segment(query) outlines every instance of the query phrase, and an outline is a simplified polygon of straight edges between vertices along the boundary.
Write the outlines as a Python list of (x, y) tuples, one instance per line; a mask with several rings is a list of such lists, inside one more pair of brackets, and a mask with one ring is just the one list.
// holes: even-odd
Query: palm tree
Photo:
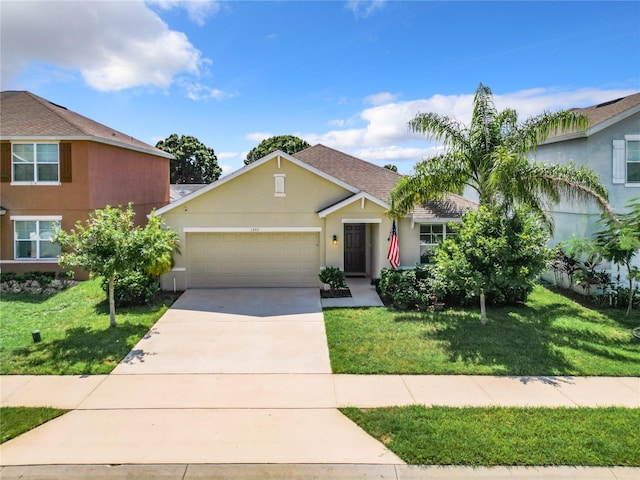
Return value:
[(392, 192), (393, 207), (390, 215), (395, 217), (407, 215), (418, 203), (441, 198), (448, 193), (461, 193), (467, 186), (477, 191), (480, 204), (500, 206), (507, 212), (516, 204), (525, 205), (540, 217), (552, 233), (553, 224), (548, 212), (551, 205), (559, 203), (561, 198), (580, 201), (594, 201), (606, 214), (615, 215), (607, 202), (607, 192), (595, 173), (589, 169), (572, 165), (549, 165), (529, 161), (529, 154), (552, 134), (585, 129), (588, 125), (587, 118), (573, 111), (547, 112), (519, 123), (516, 110), (497, 111), (493, 103), (493, 95), (489, 88), (481, 83), (475, 93), (471, 126), (467, 127), (451, 118), (433, 113), (421, 113), (409, 122), (410, 129), (442, 142), (445, 148), (444, 152), (417, 164), (412, 175), (403, 177)]

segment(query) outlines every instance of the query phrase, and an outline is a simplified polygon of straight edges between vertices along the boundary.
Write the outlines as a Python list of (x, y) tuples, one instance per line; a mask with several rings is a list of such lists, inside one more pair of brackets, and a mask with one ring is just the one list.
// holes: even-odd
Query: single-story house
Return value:
[[(173, 269), (162, 277), (163, 289), (176, 289), (220, 287), (314, 287), (318, 285), (318, 274), (323, 266), (336, 266), (344, 270), (347, 275), (377, 277), (382, 268), (389, 266), (387, 255), (392, 221), (386, 213), (390, 208), (390, 192), (402, 175), (323, 145), (317, 145), (292, 155), (277, 151), (157, 210), (168, 226), (179, 233), (181, 245)], [(446, 200), (417, 206), (409, 216), (397, 220), (401, 266), (412, 266), (426, 258), (429, 250), (447, 235), (447, 223), (460, 220), (465, 211), (476, 207), (475, 203), (456, 195), (450, 195)]]

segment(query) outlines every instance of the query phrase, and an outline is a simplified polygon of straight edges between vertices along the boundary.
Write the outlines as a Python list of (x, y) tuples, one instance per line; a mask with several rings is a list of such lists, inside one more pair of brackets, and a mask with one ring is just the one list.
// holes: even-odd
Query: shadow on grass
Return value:
[(546, 308), (536, 309), (526, 306), (515, 308), (491, 308), (488, 313), (490, 321), (485, 325), (481, 325), (479, 312), (464, 310), (448, 310), (444, 312), (431, 312), (424, 314), (408, 314), (397, 317), (396, 321), (420, 321), (434, 324), (432, 328), (420, 334), (424, 340), (433, 340), (442, 342), (442, 347), (451, 361), (472, 365), (491, 367), (496, 374), (521, 375), (533, 375), (564, 374), (574, 370), (574, 367), (555, 346), (552, 340), (553, 332), (550, 319), (561, 313), (556, 305), (550, 312)]
[(93, 330), (84, 326), (68, 329), (64, 338), (46, 341), (15, 349), (11, 353), (11, 357), (22, 369), (31, 367), (45, 374), (86, 374), (109, 373), (127, 354), (133, 346), (148, 330), (146, 326), (127, 322), (119, 323), (117, 328), (107, 328), (100, 330)]
[[(626, 370), (638, 360), (638, 348), (630, 331), (626, 332), (627, 320), (613, 315), (597, 320), (587, 312), (577, 311), (574, 306), (560, 303), (548, 303), (505, 308), (492, 308), (488, 310), (489, 324), (482, 326), (479, 312), (452, 309), (444, 312), (432, 312), (425, 314), (409, 313), (395, 317), (397, 321), (432, 323), (432, 328), (420, 333), (423, 339), (442, 342), (442, 347), (451, 361), (494, 368), (496, 373), (512, 375), (574, 375), (582, 373), (582, 369), (575, 358), (568, 359), (565, 353), (569, 350), (579, 351), (592, 361), (624, 363)], [(586, 361), (583, 355), (581, 362)]]

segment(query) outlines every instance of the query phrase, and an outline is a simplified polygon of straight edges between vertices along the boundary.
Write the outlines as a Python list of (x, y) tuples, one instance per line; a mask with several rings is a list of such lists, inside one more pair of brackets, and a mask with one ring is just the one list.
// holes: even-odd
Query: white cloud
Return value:
[(222, 178), (223, 177), (231, 173), (237, 169), (234, 166), (225, 164), (223, 165), (219, 165), (222, 171), (221, 174)]
[(206, 62), (201, 56), (201, 52), (192, 45), (184, 33), (172, 30), (150, 9), (142, 1), (52, 2), (45, 1), (27, 2), (2, 2), (2, 15), (0, 19), (0, 40), (2, 44), (2, 82), (5, 86), (11, 79), (32, 63), (51, 65), (63, 70), (77, 70), (91, 87), (101, 91), (112, 91), (141, 86), (168, 88), (178, 74), (198, 75)]
[[(408, 161), (416, 161), (433, 155), (438, 152), (440, 147), (433, 141), (421, 135), (410, 132), (407, 123), (419, 113), (434, 112), (451, 118), (468, 126), (471, 119), (474, 93), (460, 95), (435, 95), (429, 98), (400, 102), (392, 102), (362, 110), (357, 116), (362, 127), (354, 128), (338, 128), (322, 133), (310, 133), (298, 135), (312, 144), (321, 143), (328, 146), (346, 151), (366, 160), (390, 163)], [(592, 88), (569, 91), (558, 89), (546, 89), (541, 88), (494, 95), (497, 110), (512, 108), (518, 112), (520, 120), (548, 111), (554, 111), (577, 107), (586, 107), (635, 93), (633, 90), (607, 90)], [(351, 121), (341, 123), (335, 120), (331, 125), (339, 127), (355, 123)]]
[(196, 101), (209, 99), (222, 100), (236, 96), (236, 93), (225, 92), (221, 90), (207, 86), (197, 81), (186, 78), (180, 78), (177, 82), (185, 93), (186, 97)]
[(347, 9), (351, 10), (357, 18), (365, 18), (371, 15), (375, 11), (380, 9), (384, 7), (386, 0), (348, 0), (345, 5)]
[(240, 153), (238, 152), (220, 152), (222, 153), (217, 153), (216, 156), (219, 160), (223, 160), (234, 159), (240, 158)]
[(381, 105), (393, 102), (397, 100), (398, 96), (397, 94), (393, 94), (389, 92), (379, 92), (381, 93), (374, 94), (364, 98), (364, 103), (376, 106), (377, 105)]
[(253, 132), (255, 133), (250, 133), (244, 136), (248, 140), (250, 140), (256, 142), (261, 142), (266, 139), (271, 137), (275, 135), (265, 132)]
[(220, 11), (221, 5), (218, 1), (212, 0), (149, 0), (147, 3), (151, 5), (156, 5), (163, 10), (177, 9), (181, 8), (185, 9), (190, 19), (199, 26), (204, 26), (208, 17)]

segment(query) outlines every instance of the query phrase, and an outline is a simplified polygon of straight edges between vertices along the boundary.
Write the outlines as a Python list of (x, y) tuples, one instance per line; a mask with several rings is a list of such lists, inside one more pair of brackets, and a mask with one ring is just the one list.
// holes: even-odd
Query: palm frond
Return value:
[(419, 113), (413, 119), (409, 121), (408, 126), (412, 132), (425, 135), (427, 138), (440, 141), (447, 147), (452, 148), (457, 150), (468, 143), (465, 133), (465, 127), (459, 122), (446, 116), (439, 115), (435, 113)]
[(547, 112), (527, 120), (518, 127), (515, 145), (522, 152), (535, 151), (538, 145), (544, 142), (552, 135), (566, 134), (587, 129), (589, 124), (587, 118), (578, 112), (571, 110), (552, 113)]
[(426, 201), (439, 200), (449, 193), (461, 193), (467, 183), (469, 176), (465, 163), (455, 155), (448, 152), (422, 161), (414, 167), (414, 173), (404, 177), (398, 182), (391, 193), (392, 201), (392, 212), (397, 217), (406, 215), (417, 205)]

